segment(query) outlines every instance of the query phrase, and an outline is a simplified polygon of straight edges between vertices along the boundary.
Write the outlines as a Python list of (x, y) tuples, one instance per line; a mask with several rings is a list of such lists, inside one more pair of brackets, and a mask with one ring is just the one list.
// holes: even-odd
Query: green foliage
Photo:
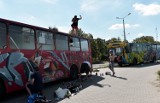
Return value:
[(142, 36), (142, 37), (134, 39), (133, 42), (134, 43), (155, 43), (154, 38), (151, 36)]
[(56, 27), (49, 27), (49, 29), (55, 32), (58, 32), (58, 28)]
[(103, 53), (105, 54), (101, 54), (100, 59), (100, 60), (105, 61), (107, 60), (107, 54)]
[(98, 55), (98, 59), (101, 60), (103, 60), (101, 59), (105, 56), (103, 55), (106, 55), (106, 45), (105, 40), (101, 39), (102, 38), (97, 38), (96, 41), (99, 54)]
[[(81, 27), (79, 30), (78, 28), (77, 35), (79, 36), (90, 39), (91, 43), (91, 48), (93, 61), (101, 60), (105, 60), (106, 50), (106, 45), (105, 40), (100, 38), (94, 39), (93, 38), (92, 34), (88, 33), (86, 33), (83, 31), (82, 31)], [(72, 32), (73, 31), (68, 32), (71, 34)]]
[[(93, 38), (92, 34), (88, 33), (86, 33), (83, 31), (82, 30), (80, 27), (77, 32), (77, 35), (85, 38), (92, 39), (93, 39)], [(69, 34), (72, 34), (72, 30), (71, 31), (70, 29)]]
[(118, 42), (122, 42), (120, 38), (119, 37), (117, 38), (112, 38), (107, 41), (106, 42), (106, 52), (108, 55), (108, 50), (107, 45), (112, 42), (115, 42), (113, 43)]
[(91, 42), (91, 48), (93, 61), (95, 61), (97, 58), (99, 54), (98, 47), (96, 41), (97, 40), (92, 39)]
[[(107, 45), (111, 42), (122, 42), (120, 38), (121, 37), (116, 38), (112, 38), (106, 41), (105, 40), (100, 38), (94, 39), (93, 40), (93, 35), (89, 33), (85, 33), (80, 27), (77, 32), (77, 35), (82, 37), (90, 39), (91, 43), (91, 48), (93, 61), (106, 60), (107, 54), (108, 54), (108, 50)], [(142, 37), (134, 39), (133, 42), (134, 43), (156, 43), (160, 44), (160, 42), (158, 41), (154, 41), (154, 38), (151, 36), (142, 36)], [(58, 31), (58, 28), (54, 27), (50, 27), (48, 28), (56, 32)], [(69, 34), (72, 34), (72, 30), (71, 31), (70, 29)], [(129, 41), (124, 41), (127, 42)], [(160, 71), (159, 74), (160, 76)]]

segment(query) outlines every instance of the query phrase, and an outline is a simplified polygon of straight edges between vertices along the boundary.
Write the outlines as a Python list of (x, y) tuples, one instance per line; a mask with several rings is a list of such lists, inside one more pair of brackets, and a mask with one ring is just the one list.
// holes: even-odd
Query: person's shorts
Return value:
[(73, 24), (70, 26), (74, 29), (78, 29), (78, 26)]

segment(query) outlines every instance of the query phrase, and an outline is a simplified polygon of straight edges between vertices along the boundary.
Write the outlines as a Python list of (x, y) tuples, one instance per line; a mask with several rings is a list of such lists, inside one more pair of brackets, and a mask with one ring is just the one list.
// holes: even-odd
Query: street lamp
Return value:
[(125, 30), (125, 26), (124, 19), (132, 13), (127, 13), (129, 14), (123, 17), (124, 18), (116, 17), (116, 19), (123, 19), (123, 23), (124, 35), (124, 41), (126, 41), (126, 37)]

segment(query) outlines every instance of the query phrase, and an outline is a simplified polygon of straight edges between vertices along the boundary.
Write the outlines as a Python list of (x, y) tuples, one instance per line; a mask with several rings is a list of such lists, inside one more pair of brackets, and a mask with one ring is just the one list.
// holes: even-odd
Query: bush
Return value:
[(107, 56), (103, 54), (102, 53), (101, 57), (100, 57), (102, 61), (107, 60)]

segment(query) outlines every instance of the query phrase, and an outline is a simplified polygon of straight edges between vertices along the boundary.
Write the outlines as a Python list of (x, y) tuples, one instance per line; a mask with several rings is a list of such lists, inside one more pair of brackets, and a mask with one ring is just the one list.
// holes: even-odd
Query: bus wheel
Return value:
[(76, 65), (72, 65), (70, 69), (70, 78), (73, 80), (78, 78), (78, 67)]
[(133, 65), (137, 65), (137, 59), (135, 57), (133, 60)]
[(151, 62), (151, 63), (155, 63), (156, 61), (156, 57), (154, 56)]
[(122, 63), (120, 62), (117, 64), (121, 67), (122, 67)]
[(0, 97), (4, 96), (6, 94), (5, 89), (5, 87), (3, 82), (0, 78)]

